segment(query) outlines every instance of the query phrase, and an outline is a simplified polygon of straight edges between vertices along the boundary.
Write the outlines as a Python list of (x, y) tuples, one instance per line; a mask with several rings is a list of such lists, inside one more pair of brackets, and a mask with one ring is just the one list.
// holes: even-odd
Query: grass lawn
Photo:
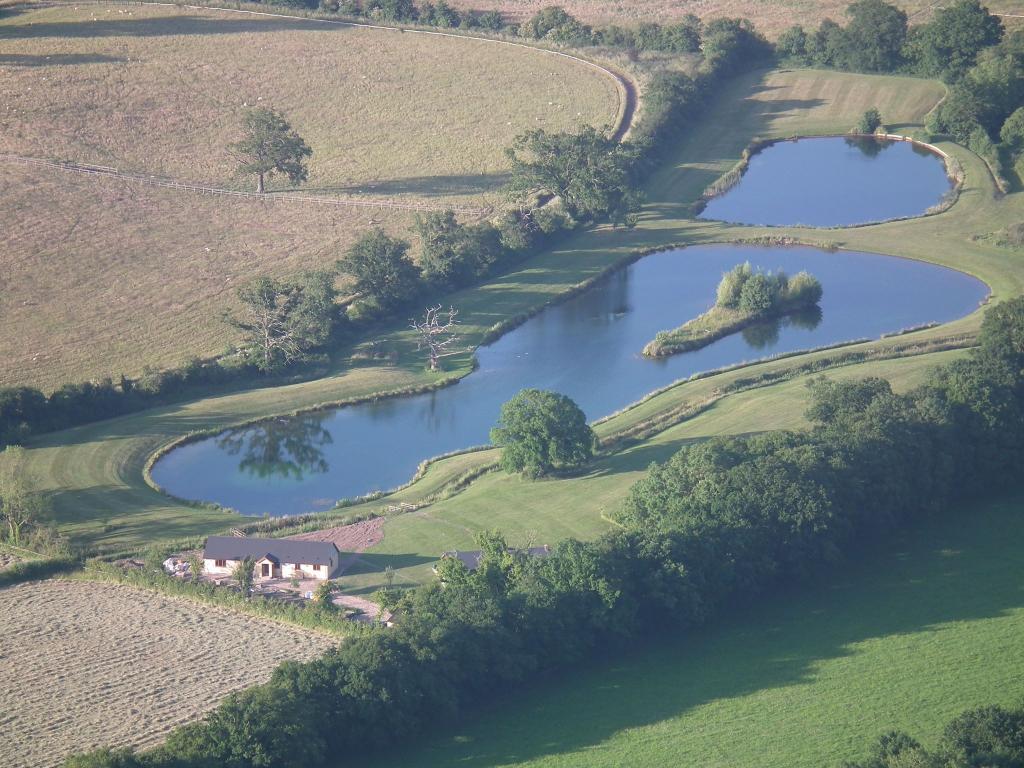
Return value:
[[(630, 232), (602, 227), (576, 235), (557, 248), (534, 258), (512, 273), (444, 299), (459, 307), (468, 341), (478, 340), (489, 326), (540, 305), (638, 250), (769, 234), (836, 242), (846, 247), (907, 256), (955, 267), (986, 280), (997, 299), (1024, 293), (1023, 254), (971, 239), (972, 235), (990, 233), (1024, 217), (1020, 194), (994, 200), (991, 179), (979, 158), (950, 144), (942, 145), (961, 159), (967, 175), (958, 204), (945, 213), (927, 218), (845, 230), (768, 229), (730, 226), (685, 218), (691, 201), (720, 170), (732, 166), (751, 137), (801, 132), (801, 114), (822, 133), (846, 130), (869, 105), (899, 102), (917, 107), (898, 116), (902, 122), (919, 121), (942, 88), (928, 81), (805, 71), (747, 75), (723, 89), (707, 116), (653, 183), (639, 225)], [(430, 380), (421, 357), (405, 353), (395, 367), (352, 366), (342, 359), (335, 374), (309, 383), (223, 395), (37, 438), (30, 445), (31, 466), (39, 488), (51, 496), (57, 520), (82, 542), (138, 546), (159, 537), (205, 534), (228, 526), (237, 516), (217, 511), (199, 511), (158, 494), (145, 484), (142, 471), (147, 457), (157, 448), (192, 430), (213, 428)], [(620, 425), (674, 406), (692, 390), (680, 388), (623, 415)], [(966, 318), (914, 336), (921, 340), (974, 331), (980, 321), (980, 311)], [(409, 336), (398, 327), (381, 341), (404, 351), (413, 347)], [(452, 373), (468, 372), (469, 360), (454, 360)], [(841, 109), (831, 102), (854, 91), (858, 98), (843, 97)], [(883, 339), (871, 347), (884, 347), (898, 342)], [(786, 95), (797, 89), (803, 94), (799, 100)]]
[(489, 42), (341, 26), (312, 20), (269, 18), (187, 8), (90, 4), (79, 7), (65, 5), (19, 8), (0, 17), (0, 96), (4, 123), (0, 151), (86, 162), (204, 182), (251, 186), (253, 181), (237, 179), (227, 145), (238, 139), (240, 119), (247, 106), (272, 106), (283, 111), (314, 152), (305, 189), (386, 196), (466, 197), (492, 190), (507, 166), (503, 151), (517, 134), (531, 128), (564, 129), (580, 124), (614, 124), (620, 107), (617, 83), (593, 67), (545, 52)]
[(929, 744), (952, 716), (971, 706), (1018, 703), (1024, 694), (1024, 579), (1020, 566), (1024, 539), (1024, 496), (1019, 493), (1001, 500), (960, 507), (954, 514), (919, 526), (804, 589), (763, 599), (708, 629), (654, 642), (621, 658), (604, 659), (585, 671), (548, 680), (449, 733), (390, 756), (381, 766), (529, 766), (539, 768), (696, 765), (712, 768), (824, 768), (865, 756), (873, 739), (896, 727)]

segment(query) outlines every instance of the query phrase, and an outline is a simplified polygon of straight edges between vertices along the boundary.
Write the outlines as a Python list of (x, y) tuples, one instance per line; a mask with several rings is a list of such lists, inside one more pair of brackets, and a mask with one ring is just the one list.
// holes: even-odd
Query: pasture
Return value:
[(69, 160), (247, 189), (253, 181), (236, 177), (227, 146), (239, 138), (241, 116), (247, 107), (270, 106), (283, 111), (314, 152), (303, 189), (314, 192), (451, 199), (484, 194), (498, 184), (507, 165), (503, 151), (517, 134), (534, 127), (560, 131), (581, 124), (615, 124), (620, 106), (617, 82), (588, 65), (533, 49), (461, 38), (352, 27), (305, 19), (272, 18), (185, 8), (91, 4), (83, 6), (21, 7), (0, 17), (0, 95), (5, 129), (0, 137), (0, 152)]
[(410, 237), (414, 212), (209, 196), (109, 178), (92, 177), (29, 166), (5, 166), (5, 183), (0, 194), (0, 227), (5, 233), (2, 286), (5, 294), (0, 313), (5, 332), (0, 339), (0, 386), (32, 385), (51, 390), (69, 382), (142, 373), (145, 368), (163, 369), (180, 365), (192, 358), (223, 354), (238, 334), (221, 320), (221, 310), (236, 306), (235, 289), (259, 274), (286, 277), (302, 270), (331, 267), (347, 246), (369, 229), (380, 225), (393, 234)]
[(0, 743), (0, 761), (10, 768), (47, 768), (58, 765), (66, 755), (105, 745), (146, 747), (160, 743), (172, 727), (198, 718), (228, 694), (268, 680), (275, 666), (287, 659), (310, 659), (333, 645), (329, 637), (207, 605), (201, 605), (119, 585), (50, 580), (26, 583), (0, 590), (0, 645), (3, 649), (3, 663), (0, 667), (0, 699), (4, 736)]
[(383, 766), (529, 766), (533, 768), (600, 768), (625, 765), (697, 765), (721, 768), (825, 768), (863, 757), (880, 734), (897, 727), (929, 743), (949, 719), (967, 708), (996, 703), (1012, 706), (1024, 695), (1024, 604), (1020, 554), (1024, 539), (1020, 518), (1024, 497), (1019, 494), (1001, 500), (964, 505), (944, 518), (906, 531), (882, 550), (862, 553), (810, 587), (748, 604), (710, 629), (654, 642), (623, 657), (604, 657), (585, 670), (546, 680), (451, 733), (394, 755)]

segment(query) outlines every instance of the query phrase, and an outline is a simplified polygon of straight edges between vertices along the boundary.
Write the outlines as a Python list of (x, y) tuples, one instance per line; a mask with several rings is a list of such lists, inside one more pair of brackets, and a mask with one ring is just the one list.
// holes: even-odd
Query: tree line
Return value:
[(562, 541), (548, 558), (533, 559), (508, 548), (500, 534), (481, 534), (481, 567), (471, 572), (455, 559), (446, 560), (435, 583), (407, 591), (386, 590), (381, 599), (401, 617), (397, 627), (354, 638), (315, 661), (282, 663), (268, 683), (231, 696), (203, 720), (174, 730), (163, 746), (144, 754), (104, 751), (69, 759), (67, 768), (133, 767), (164, 768), (337, 765), (338, 760), (357, 762), (445, 724), (533, 678), (578, 662), (601, 648), (628, 643), (654, 632), (679, 636), (713, 619), (722, 608), (787, 585), (814, 580), (854, 549), (949, 510), (957, 499), (989, 493), (1015, 484), (1024, 461), (1024, 297), (997, 305), (986, 313), (976, 350), (936, 371), (928, 383), (901, 396), (880, 378), (840, 382), (817, 378), (809, 386), (808, 432), (775, 431), (755, 436), (716, 438), (683, 449), (637, 482), (616, 517), (620, 527), (592, 542)]
[(944, 728), (934, 748), (929, 750), (906, 732), (894, 730), (881, 735), (872, 746), (869, 756), (863, 761), (843, 763), (842, 768), (1024, 768), (1024, 707), (983, 706), (966, 711), (951, 720)]

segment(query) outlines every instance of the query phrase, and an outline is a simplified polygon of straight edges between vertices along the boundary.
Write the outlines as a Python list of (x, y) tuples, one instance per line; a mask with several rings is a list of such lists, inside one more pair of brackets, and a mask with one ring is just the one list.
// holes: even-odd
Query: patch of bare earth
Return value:
[(105, 745), (154, 746), (175, 726), (199, 718), (229, 693), (267, 681), (276, 665), (287, 659), (312, 659), (337, 642), (327, 636), (239, 614), (226, 609), (191, 603), (120, 585), (52, 580), (18, 585), (0, 591), (0, 764), (7, 768), (46, 768), (60, 764), (67, 755)]
[(292, 539), (311, 541), (322, 541), (334, 543), (343, 555), (338, 570), (341, 574), (358, 559), (358, 555), (379, 543), (383, 538), (384, 518), (378, 517), (347, 525), (334, 527), (288, 537)]

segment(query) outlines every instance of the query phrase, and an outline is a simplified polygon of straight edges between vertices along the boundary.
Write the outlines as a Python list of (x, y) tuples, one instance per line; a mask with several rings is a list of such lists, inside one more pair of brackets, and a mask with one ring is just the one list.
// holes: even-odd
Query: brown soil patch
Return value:
[(287, 537), (292, 539), (308, 541), (322, 541), (334, 543), (343, 554), (350, 553), (361, 553), (379, 543), (383, 538), (383, 530), (384, 518), (378, 517), (355, 523)]

